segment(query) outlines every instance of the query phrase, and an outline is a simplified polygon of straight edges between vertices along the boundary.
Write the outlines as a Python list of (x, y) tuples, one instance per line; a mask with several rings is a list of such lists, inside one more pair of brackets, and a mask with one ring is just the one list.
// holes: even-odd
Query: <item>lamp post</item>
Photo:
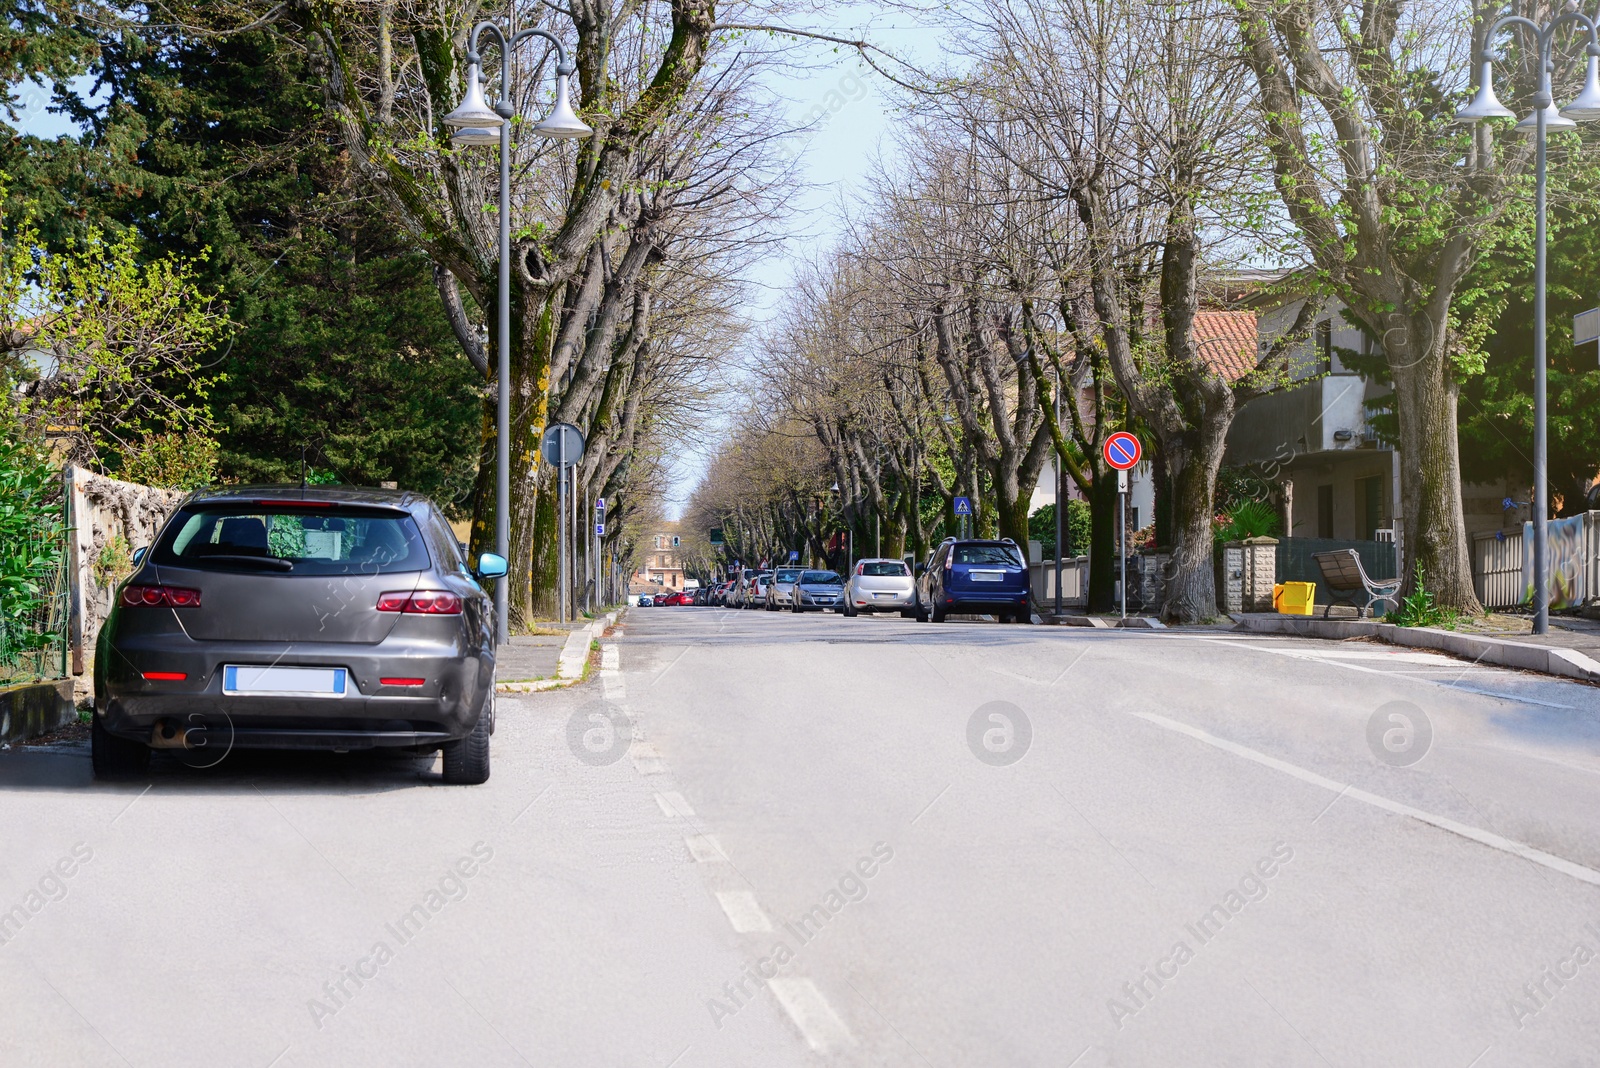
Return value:
[[(496, 432), (496, 553), (509, 560), (510, 462), (510, 171), (511, 121), (516, 113), (511, 104), (510, 54), (522, 41), (536, 37), (547, 41), (557, 53), (556, 100), (551, 112), (532, 129), (536, 135), (557, 140), (589, 137), (594, 131), (571, 110), (568, 81), (575, 69), (559, 39), (543, 29), (524, 29), (509, 37), (494, 22), (486, 21), (475, 25), (469, 38), (466, 97), (458, 107), (442, 117), (442, 122), (457, 129), (451, 142), (459, 146), (499, 144), (499, 174), (498, 361), (498, 386)], [(501, 54), (500, 90), (498, 102), (491, 109), (483, 94), (479, 40), (486, 32), (492, 37)], [(495, 592), (497, 641), (508, 640), (509, 574), (498, 579)]]
[[(1516, 124), (1518, 130), (1536, 136), (1536, 223), (1534, 347), (1534, 501), (1533, 532), (1534, 634), (1548, 633), (1549, 603), (1548, 578), (1548, 498), (1546, 402), (1546, 245), (1547, 130), (1575, 128), (1575, 121), (1600, 119), (1600, 38), (1593, 20), (1578, 11), (1565, 11), (1542, 26), (1524, 16), (1506, 15), (1493, 22), (1484, 39), (1477, 94), (1456, 114), (1456, 122), (1476, 123), (1485, 119), (1515, 117), (1498, 100), (1493, 89), (1490, 43), (1502, 28), (1516, 27), (1531, 31), (1536, 41), (1539, 78), (1533, 113)], [(1576, 100), (1557, 111), (1551, 87), (1553, 37), (1556, 31), (1571, 22), (1588, 31), (1587, 70), (1584, 85)]]

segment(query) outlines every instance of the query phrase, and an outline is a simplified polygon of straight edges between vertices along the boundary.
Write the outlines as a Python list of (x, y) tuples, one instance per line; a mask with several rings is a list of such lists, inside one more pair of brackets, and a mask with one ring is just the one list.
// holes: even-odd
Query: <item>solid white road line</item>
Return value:
[(830, 1053), (854, 1043), (848, 1030), (811, 980), (804, 978), (775, 978), (767, 981), (777, 999), (813, 1050), (819, 1053)]
[(727, 862), (728, 858), (715, 837), (708, 835), (693, 835), (685, 838), (685, 843), (693, 860), (699, 863)]
[(1375, 795), (1211, 734), (1205, 731), (1156, 714), (1131, 711), (1127, 714), (1200, 741), (1213, 747), (1273, 769), (1310, 784), (1339, 793), (1387, 812), (1415, 819), (1500, 851), (1531, 861), (1588, 884), (1600, 886), (1600, 872), (1523, 844), (1471, 826)]
[(714, 894), (736, 933), (768, 932), (773, 930), (771, 922), (758, 903), (753, 893), (746, 891), (719, 891)]
[(672, 818), (686, 818), (695, 816), (694, 810), (680, 793), (674, 792), (655, 793), (655, 800), (665, 816)]

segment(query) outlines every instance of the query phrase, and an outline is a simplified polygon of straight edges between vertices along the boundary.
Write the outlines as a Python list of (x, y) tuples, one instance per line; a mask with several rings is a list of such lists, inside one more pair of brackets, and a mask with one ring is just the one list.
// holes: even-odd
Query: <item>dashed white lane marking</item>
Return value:
[(620, 671), (620, 651), (614, 643), (606, 643), (602, 645), (601, 665), (602, 671)]
[(728, 858), (715, 837), (710, 834), (689, 836), (685, 837), (685, 843), (693, 860), (699, 863), (727, 862)]
[(645, 775), (657, 775), (665, 773), (665, 766), (661, 760), (658, 752), (652, 743), (644, 742), (635, 742), (630, 749), (630, 756), (635, 767), (638, 772)]
[(686, 818), (695, 816), (694, 810), (683, 796), (676, 792), (655, 793), (655, 800), (665, 816), (672, 818)]
[(1284, 773), (1307, 783), (1331, 790), (1385, 811), (1418, 820), (1487, 846), (1525, 859), (1589, 884), (1600, 886), (1600, 872), (1501, 836), (1355, 788), (1180, 722), (1151, 713), (1130, 710), (1127, 714), (1192, 738), (1221, 750)]
[(804, 978), (775, 978), (767, 981), (776, 997), (815, 1053), (830, 1053), (853, 1044), (853, 1040), (848, 1030), (811, 980)]
[(758, 903), (753, 893), (746, 891), (719, 891), (714, 894), (736, 933), (768, 932), (773, 930), (771, 922)]

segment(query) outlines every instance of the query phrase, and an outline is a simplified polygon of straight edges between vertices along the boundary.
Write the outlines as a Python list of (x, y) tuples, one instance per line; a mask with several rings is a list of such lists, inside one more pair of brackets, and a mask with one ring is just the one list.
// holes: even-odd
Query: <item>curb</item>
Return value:
[(72, 679), (65, 679), (0, 687), (0, 744), (8, 745), (38, 736), (72, 723), (76, 718)]
[(567, 687), (582, 680), (589, 656), (591, 643), (616, 621), (618, 613), (614, 611), (595, 619), (583, 628), (572, 631), (564, 644), (559, 659), (556, 677), (532, 682), (496, 684), (496, 693), (528, 693)]
[(1472, 635), (1430, 628), (1412, 628), (1361, 620), (1319, 620), (1287, 616), (1238, 616), (1234, 631), (1341, 640), (1356, 637), (1371, 637), (1392, 645), (1442, 652), (1469, 660), (1600, 684), (1600, 663), (1586, 655), (1570, 649), (1479, 635)]

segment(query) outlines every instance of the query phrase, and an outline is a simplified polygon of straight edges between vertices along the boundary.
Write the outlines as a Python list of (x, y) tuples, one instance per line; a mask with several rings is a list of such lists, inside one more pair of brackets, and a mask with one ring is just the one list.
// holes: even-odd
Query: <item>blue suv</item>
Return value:
[(1017, 544), (1009, 539), (999, 541), (946, 539), (932, 553), (926, 565), (919, 568), (917, 613), (920, 620), (943, 622), (949, 613), (995, 614), (1001, 622), (1031, 623), (1029, 572)]

